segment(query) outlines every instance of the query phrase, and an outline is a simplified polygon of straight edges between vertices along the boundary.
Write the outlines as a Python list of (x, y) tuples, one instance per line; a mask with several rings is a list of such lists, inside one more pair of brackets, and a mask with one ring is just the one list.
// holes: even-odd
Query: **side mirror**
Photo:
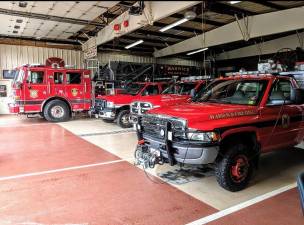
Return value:
[(291, 101), (295, 103), (296, 104), (304, 104), (304, 89), (296, 88), (297, 89), (292, 89), (291, 92)]
[(192, 99), (195, 95), (196, 93), (196, 90), (195, 89), (191, 89), (190, 94), (190, 95)]

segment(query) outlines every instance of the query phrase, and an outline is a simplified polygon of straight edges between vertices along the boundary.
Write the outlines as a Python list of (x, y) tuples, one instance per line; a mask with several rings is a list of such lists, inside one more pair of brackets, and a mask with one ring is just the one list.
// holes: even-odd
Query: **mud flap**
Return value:
[(165, 138), (165, 146), (168, 157), (169, 162), (171, 166), (175, 165), (176, 163), (174, 159), (172, 144), (173, 133), (172, 124), (169, 122), (166, 123)]

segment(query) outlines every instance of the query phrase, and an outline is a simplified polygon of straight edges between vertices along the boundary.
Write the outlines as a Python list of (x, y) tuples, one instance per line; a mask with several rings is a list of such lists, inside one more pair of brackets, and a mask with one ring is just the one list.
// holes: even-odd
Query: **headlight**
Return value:
[(197, 131), (193, 132), (191, 131), (187, 133), (187, 138), (190, 140), (201, 141), (206, 143), (215, 142), (219, 141), (220, 139), (220, 135), (216, 132), (205, 132)]
[(107, 108), (114, 108), (114, 102), (107, 102), (106, 105)]

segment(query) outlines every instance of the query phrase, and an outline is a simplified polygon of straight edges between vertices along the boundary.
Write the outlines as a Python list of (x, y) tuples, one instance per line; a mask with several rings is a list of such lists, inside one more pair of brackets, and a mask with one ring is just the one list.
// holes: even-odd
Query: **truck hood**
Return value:
[[(173, 117), (184, 119), (187, 121), (189, 127), (195, 128), (197, 127), (201, 128), (202, 126), (207, 127), (212, 124), (216, 123), (219, 124), (227, 124), (228, 120), (233, 123), (234, 120), (237, 124), (240, 120), (240, 118), (248, 120), (248, 116), (252, 117), (256, 117), (258, 114), (257, 106), (235, 105), (222, 104), (214, 103), (186, 103), (188, 104), (177, 105), (173, 105), (165, 107), (156, 108), (149, 111), (148, 114), (158, 114)], [(207, 126), (206, 125), (206, 121), (210, 121)]]
[(137, 101), (146, 102), (148, 102), (155, 106), (158, 105), (158, 106), (162, 106), (169, 105), (182, 102), (186, 102), (190, 97), (189, 95), (183, 95), (169, 94), (166, 94), (162, 95), (145, 96), (138, 98)]

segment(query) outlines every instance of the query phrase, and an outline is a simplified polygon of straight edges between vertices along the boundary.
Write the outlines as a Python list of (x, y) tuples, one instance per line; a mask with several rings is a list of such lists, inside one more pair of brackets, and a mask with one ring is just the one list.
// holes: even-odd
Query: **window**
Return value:
[(291, 88), (292, 90), (291, 84), (289, 80), (282, 79), (278, 81), (277, 81), (272, 88), (267, 104), (271, 105), (275, 105), (290, 104), (291, 102), (290, 96), (291, 94)]
[(41, 84), (43, 83), (44, 73), (43, 71), (29, 71), (27, 79), (27, 83), (37, 84)]
[(54, 83), (57, 84), (62, 84), (63, 82), (63, 73), (61, 72), (54, 72)]
[(215, 86), (210, 90), (209, 90), (198, 100), (204, 102), (212, 102), (224, 104), (229, 104), (252, 105), (257, 105), (260, 101), (264, 94), (264, 92), (267, 86), (268, 81), (264, 80), (246, 80), (241, 79), (239, 80), (234, 80), (226, 81), (222, 82)]
[(81, 84), (81, 73), (75, 72), (66, 72), (66, 83), (69, 84)]
[(155, 95), (159, 94), (159, 90), (157, 85), (150, 85), (148, 86), (147, 86), (145, 90), (144, 90), (142, 95), (144, 96), (147, 95)]

